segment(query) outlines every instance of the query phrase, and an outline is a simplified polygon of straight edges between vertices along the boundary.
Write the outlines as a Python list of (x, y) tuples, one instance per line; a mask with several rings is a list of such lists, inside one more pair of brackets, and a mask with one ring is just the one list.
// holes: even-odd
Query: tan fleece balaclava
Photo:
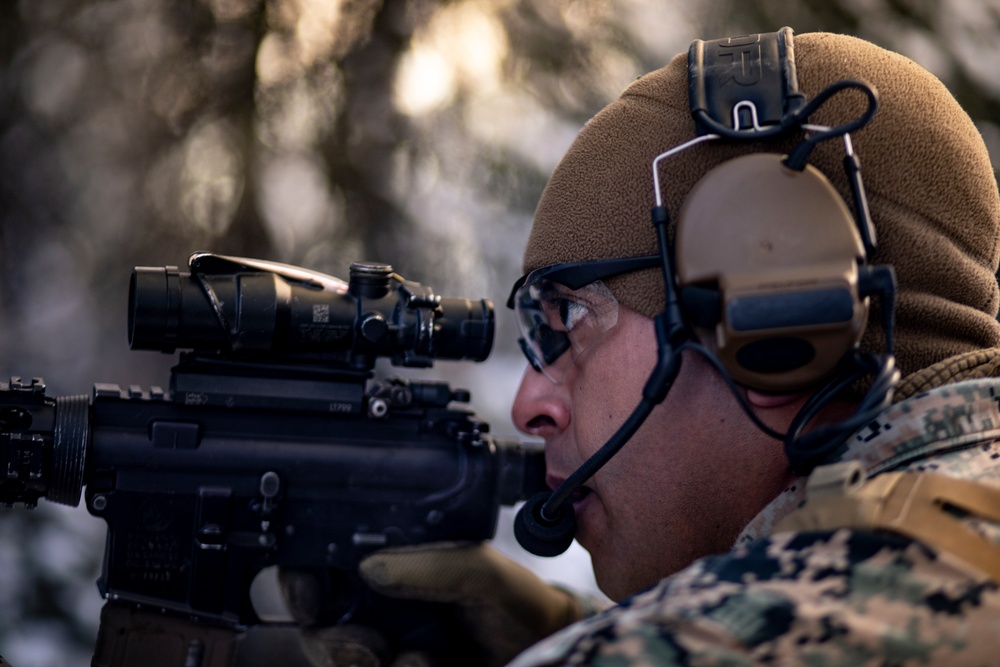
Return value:
[[(795, 35), (794, 46), (800, 90), (810, 99), (835, 81), (850, 78), (868, 81), (879, 92), (879, 108), (874, 120), (851, 137), (860, 159), (879, 246), (869, 263), (894, 265), (899, 285), (896, 324), (896, 357), (904, 377), (956, 355), (969, 356), (1000, 345), (1000, 326), (996, 319), (999, 296), (996, 278), (1000, 224), (1000, 198), (985, 144), (971, 120), (937, 78), (909, 59), (854, 37), (824, 33)], [(524, 257), (524, 271), (564, 262), (657, 254), (658, 248), (649, 212), (654, 202), (651, 165), (657, 155), (696, 136), (688, 100), (686, 54), (680, 54), (665, 67), (638, 79), (614, 102), (588, 121), (554, 172), (539, 203)], [(699, 145), (666, 161), (661, 170), (664, 202), (675, 216), (689, 190), (706, 172), (729, 158), (752, 152), (788, 152), (796, 139), (745, 144), (719, 141)], [(650, 317), (662, 311), (664, 295), (659, 268), (611, 278), (606, 282), (623, 304)], [(808, 160), (829, 178), (850, 207), (853, 202), (842, 165), (843, 142), (835, 139), (818, 145)], [(861, 93), (846, 92), (835, 95), (810, 118), (810, 122), (835, 126), (859, 117), (867, 106)], [(862, 340), (862, 348), (881, 352), (884, 338), (878, 317), (873, 317)], [(928, 388), (927, 382), (918, 382), (907, 393)]]

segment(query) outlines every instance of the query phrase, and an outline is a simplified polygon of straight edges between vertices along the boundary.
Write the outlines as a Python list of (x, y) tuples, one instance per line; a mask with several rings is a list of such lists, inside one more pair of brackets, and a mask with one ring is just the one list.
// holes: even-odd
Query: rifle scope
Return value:
[(495, 321), (493, 305), (488, 299), (475, 300), (435, 296), (428, 287), (400, 278), (388, 264), (353, 263), (348, 283), (334, 277), (278, 263), (197, 252), (189, 259), (190, 272), (183, 272), (174, 267), (135, 267), (130, 282), (128, 329), (130, 348), (173, 352), (178, 348), (229, 355), (274, 358), (316, 358), (370, 367), (378, 356), (391, 357), (397, 366), (429, 367), (433, 358), (484, 361), (492, 349)]

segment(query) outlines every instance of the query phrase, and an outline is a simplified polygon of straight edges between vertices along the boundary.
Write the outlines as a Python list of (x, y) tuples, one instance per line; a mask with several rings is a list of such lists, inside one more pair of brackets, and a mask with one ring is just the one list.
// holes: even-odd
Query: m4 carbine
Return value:
[[(75, 506), (83, 493), (88, 512), (107, 521), (108, 533), (99, 590), (108, 599), (93, 665), (171, 664), (163, 649), (180, 636), (181, 664), (229, 665), (233, 651), (220, 643), (261, 622), (249, 595), (257, 574), (271, 566), (313, 574), (321, 589), (315, 624), (372, 624), (398, 644), (446, 656), (450, 652), (437, 615), (421, 605), (378, 597), (356, 575), (358, 561), (379, 548), (443, 541), (488, 539), (494, 535), (500, 506), (514, 504), (543, 488), (544, 463), (539, 448), (494, 438), (471, 411), (451, 406), (470, 399), (441, 381), (373, 380), (375, 359), (388, 356), (396, 366), (431, 367), (434, 358), (484, 360), (492, 349), (494, 310), (490, 301), (436, 297), (429, 288), (401, 279), (388, 265), (354, 263), (348, 282), (292, 266), (196, 252), (186, 273), (174, 267), (134, 268), (130, 286), (128, 329), (131, 349), (185, 350), (171, 373), (169, 389), (95, 384), (92, 395), (48, 397), (41, 379), (0, 384), (0, 503), (35, 505), (40, 498)], [(176, 617), (192, 629), (164, 639), (147, 619)]]

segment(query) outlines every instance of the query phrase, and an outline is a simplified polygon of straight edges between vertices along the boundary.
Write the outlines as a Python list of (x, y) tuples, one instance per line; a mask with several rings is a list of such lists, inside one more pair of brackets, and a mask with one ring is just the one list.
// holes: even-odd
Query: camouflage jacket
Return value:
[[(853, 666), (858, 665), (1000, 665), (1000, 587), (954, 559), (896, 533), (840, 529), (770, 534), (776, 522), (804, 501), (804, 485), (801, 481), (789, 488), (751, 522), (730, 553), (705, 558), (612, 608), (561, 631), (517, 657), (510, 667), (545, 665), (645, 666), (678, 665), (718, 666), (759, 665)], [(949, 385), (895, 404), (843, 446), (838, 459), (859, 461), (870, 476), (901, 470), (926, 470), (1000, 487), (1000, 378)], [(1000, 527), (987, 522), (970, 522), (975, 531), (1000, 544)]]

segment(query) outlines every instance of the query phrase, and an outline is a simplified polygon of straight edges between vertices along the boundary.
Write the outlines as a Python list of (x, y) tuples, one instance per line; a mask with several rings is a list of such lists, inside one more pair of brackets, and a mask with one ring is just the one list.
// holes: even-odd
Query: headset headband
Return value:
[(731, 138), (736, 133), (752, 132), (759, 137), (777, 134), (788, 129), (797, 113), (805, 104), (805, 97), (798, 89), (793, 46), (793, 31), (787, 26), (776, 32), (718, 39), (709, 41), (695, 40), (688, 50), (688, 77), (690, 105), (698, 137), (709, 133)]

